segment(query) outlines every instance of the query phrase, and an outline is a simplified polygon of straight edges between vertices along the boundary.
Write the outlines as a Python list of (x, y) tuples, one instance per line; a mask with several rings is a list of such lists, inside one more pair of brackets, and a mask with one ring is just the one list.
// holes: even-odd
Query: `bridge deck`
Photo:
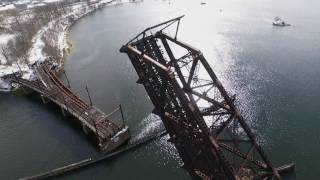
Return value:
[[(8, 78), (13, 82), (18, 83), (38, 93), (43, 97), (53, 102), (59, 106), (65, 111), (69, 113), (82, 123), (83, 126), (88, 129), (95, 134), (99, 142), (99, 146), (103, 151), (108, 151), (112, 150), (130, 138), (128, 128), (126, 125), (118, 125), (111, 121), (106, 114), (97, 108), (83, 101), (80, 97), (75, 94), (58, 79), (55, 74), (46, 63), (42, 64), (37, 66), (36, 69), (38, 79), (34, 81), (27, 80), (13, 76)], [(112, 139), (117, 139), (117, 142), (112, 142)], [(119, 138), (115, 138), (115, 136), (120, 136)]]

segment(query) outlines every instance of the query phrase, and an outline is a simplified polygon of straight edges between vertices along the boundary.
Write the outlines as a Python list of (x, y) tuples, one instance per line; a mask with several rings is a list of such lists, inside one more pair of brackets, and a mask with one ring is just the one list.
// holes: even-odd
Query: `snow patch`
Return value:
[(27, 4), (31, 3), (31, 0), (18, 0), (20, 1), (13, 3), (16, 4)]
[[(14, 38), (15, 36), (15, 34), (0, 34), (0, 47), (8, 43), (9, 41), (10, 40)], [(1, 48), (0, 51), (0, 65), (8, 63), (7, 62), (7, 61), (3, 54)]]
[(11, 9), (15, 9), (15, 8), (14, 4), (10, 4), (8, 5), (7, 5), (0, 7), (0, 11), (11, 10)]
[(63, 0), (45, 0), (42, 2), (49, 3), (50, 3), (62, 1)]
[(129, 126), (126, 126), (118, 132), (112, 137), (111, 136), (111, 141), (116, 142), (118, 142), (120, 137), (121, 134), (122, 136), (122, 134), (127, 132), (129, 128), (127, 127)]
[(0, 91), (2, 91), (7, 92), (11, 90), (11, 87), (9, 83), (5, 81), (0, 78)]
[(45, 44), (42, 39), (44, 33), (51, 25), (52, 27), (53, 22), (49, 22), (49, 24), (39, 31), (38, 32), (34, 38), (33, 37), (32, 44), (33, 44), (30, 50), (29, 51), (29, 59), (28, 57), (29, 64), (33, 64), (38, 61), (40, 62), (44, 61), (45, 57), (42, 52), (42, 51), (45, 46)]
[(13, 39), (15, 36), (15, 34), (0, 34), (0, 45), (2, 45), (7, 44), (9, 40)]
[(7, 62), (7, 60), (6, 59), (1, 52), (1, 49), (0, 51), (0, 65), (8, 63)]
[(28, 10), (30, 8), (32, 8), (46, 5), (45, 3), (39, 3), (37, 4), (31, 4), (27, 5)]

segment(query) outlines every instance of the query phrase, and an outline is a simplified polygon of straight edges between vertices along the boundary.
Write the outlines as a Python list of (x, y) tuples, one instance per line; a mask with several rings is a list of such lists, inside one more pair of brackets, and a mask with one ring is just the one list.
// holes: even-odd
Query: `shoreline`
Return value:
[[(26, 57), (27, 61), (18, 61), (10, 66), (4, 65), (0, 66), (1, 73), (0, 80), (0, 92), (9, 92), (15, 89), (10, 82), (6, 81), (3, 77), (7, 75), (20, 72), (21, 78), (32, 81), (37, 79), (35, 71), (33, 65), (39, 62), (48, 61), (48, 58), (51, 57), (55, 60), (56, 65), (56, 72), (58, 75), (64, 71), (64, 67), (66, 59), (72, 51), (73, 43), (70, 38), (70, 32), (72, 27), (81, 19), (96, 12), (96, 11), (111, 6), (122, 5), (131, 1), (129, 0), (100, 0), (100, 1), (90, 4), (83, 2), (78, 3), (70, 4), (69, 8), (71, 8), (70, 12), (50, 21), (39, 30), (34, 36), (31, 41), (31, 46), (27, 52)], [(45, 48), (48, 48), (53, 47), (54, 51), (53, 53), (49, 53), (45, 52)], [(53, 37), (49, 43), (46, 39), (51, 36), (54, 31)]]
[(105, 2), (102, 6), (94, 8), (93, 10), (86, 13), (85, 13), (78, 18), (74, 20), (74, 21), (67, 25), (66, 25), (65, 29), (63, 33), (64, 48), (59, 50), (62, 51), (62, 56), (58, 61), (58, 68), (56, 71), (57, 74), (59, 74), (63, 72), (66, 59), (70, 54), (72, 51), (73, 44), (70, 38), (70, 33), (71, 29), (78, 21), (87, 16), (90, 15), (98, 10), (102, 9), (106, 7), (112, 3), (116, 1), (117, 0), (110, 0), (109, 2)]
[(58, 60), (59, 65), (57, 70), (56, 71), (57, 74), (59, 74), (63, 72), (66, 59), (71, 53), (73, 49), (73, 43), (71, 40), (69, 35), (70, 35), (71, 28), (80, 20), (94, 13), (98, 10), (101, 10), (107, 7), (117, 5), (121, 5), (125, 3), (129, 3), (131, 1), (121, 1), (119, 4), (119, 1), (115, 0), (111, 0), (107, 2), (102, 2), (101, 4), (97, 3), (97, 8), (96, 6), (93, 10), (86, 13), (85, 13), (66, 26), (64, 32), (63, 31), (64, 36), (64, 40), (63, 41), (65, 42), (64, 46), (66, 46), (62, 49), (59, 50), (63, 52), (63, 53), (62, 57)]

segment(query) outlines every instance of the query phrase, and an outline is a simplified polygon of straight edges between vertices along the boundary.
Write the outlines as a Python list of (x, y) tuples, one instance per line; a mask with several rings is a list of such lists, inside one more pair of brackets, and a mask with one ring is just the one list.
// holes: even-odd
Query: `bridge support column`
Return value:
[(66, 117), (68, 116), (68, 112), (62, 107), (61, 106), (61, 111), (63, 116)]
[(90, 129), (84, 124), (82, 124), (82, 128), (85, 134), (88, 135), (90, 133)]
[(48, 102), (50, 101), (41, 94), (40, 96), (43, 103), (44, 104), (50, 103)]

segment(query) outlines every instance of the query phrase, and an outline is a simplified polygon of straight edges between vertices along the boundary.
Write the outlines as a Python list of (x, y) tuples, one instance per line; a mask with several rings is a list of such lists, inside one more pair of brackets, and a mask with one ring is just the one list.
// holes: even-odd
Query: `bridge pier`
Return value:
[(47, 98), (46, 99), (42, 93), (40, 96), (43, 103), (44, 104), (48, 104), (50, 102)]
[(68, 116), (68, 112), (62, 107), (61, 106), (61, 111), (63, 116), (66, 117)]
[(90, 132), (90, 129), (83, 123), (82, 124), (82, 129), (87, 136)]

